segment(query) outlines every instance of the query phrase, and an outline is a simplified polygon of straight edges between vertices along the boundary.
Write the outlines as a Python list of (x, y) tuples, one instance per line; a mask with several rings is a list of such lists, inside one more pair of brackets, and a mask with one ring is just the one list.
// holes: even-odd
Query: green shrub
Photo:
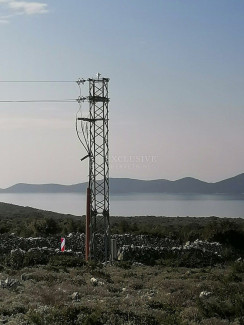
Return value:
[(115, 262), (114, 265), (120, 268), (125, 269), (131, 269), (132, 265), (132, 262), (130, 261), (117, 261), (119, 262)]
[(102, 269), (95, 269), (91, 271), (91, 273), (94, 277), (98, 277), (98, 278), (106, 280), (108, 283), (112, 283), (111, 279), (111, 275), (107, 272), (106, 272)]
[(34, 250), (32, 251), (26, 252), (23, 261), (23, 266), (25, 267), (29, 267), (37, 265), (45, 265), (48, 263), (49, 259), (49, 257), (47, 253), (42, 251), (39, 252), (38, 250)]
[(97, 261), (89, 260), (86, 264), (89, 270), (103, 269), (101, 268), (103, 268), (103, 264)]
[(231, 229), (225, 231), (219, 232), (213, 235), (213, 236), (211, 239), (211, 240), (220, 242), (221, 243), (239, 250), (244, 250), (244, 244), (243, 246), (244, 240), (244, 232), (240, 230)]
[(11, 267), (12, 269), (17, 270), (22, 268), (25, 254), (25, 252), (19, 249), (15, 249), (17, 250), (12, 251), (10, 255), (7, 255), (5, 259), (5, 263), (6, 265)]
[(102, 323), (100, 317), (101, 319), (101, 315), (98, 311), (94, 311), (90, 314), (85, 316), (83, 320), (82, 324), (87, 325), (101, 325), (105, 323)]
[(59, 306), (60, 307), (46, 308), (41, 308), (33, 310), (30, 310), (27, 315), (27, 319), (33, 324), (38, 325), (48, 324), (53, 325), (69, 325), (76, 324), (77, 317), (79, 313), (80, 312), (78, 308), (73, 307)]
[(158, 310), (163, 309), (164, 306), (163, 303), (159, 302), (160, 301), (156, 301), (152, 300), (154, 301), (150, 301), (148, 304), (149, 307), (153, 309), (160, 309)]
[(244, 261), (240, 261), (240, 262), (238, 261), (237, 263), (237, 261), (233, 263), (232, 268), (233, 272), (239, 273), (243, 273), (244, 275)]
[(15, 305), (9, 305), (8, 307), (4, 306), (1, 306), (0, 309), (0, 315), (5, 316), (9, 316), (14, 315), (20, 313), (25, 314), (27, 312), (28, 308), (27, 306), (19, 305), (13, 304)]
[(242, 294), (237, 294), (237, 293), (234, 295), (229, 292), (229, 296), (225, 297), (221, 295), (215, 296), (208, 299), (198, 299), (197, 301), (197, 305), (200, 311), (204, 317), (208, 317), (209, 318), (214, 317), (218, 317), (223, 319), (227, 319), (230, 321), (235, 319), (244, 315), (244, 295)]
[(60, 255), (55, 255), (50, 257), (49, 261), (49, 265), (55, 267), (80, 267), (85, 265), (86, 264), (84, 260), (81, 257), (73, 255), (58, 254)]

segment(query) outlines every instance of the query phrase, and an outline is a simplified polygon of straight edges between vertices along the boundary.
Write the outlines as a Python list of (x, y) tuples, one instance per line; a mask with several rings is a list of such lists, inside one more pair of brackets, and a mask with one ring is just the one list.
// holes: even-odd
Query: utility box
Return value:
[(115, 239), (111, 239), (111, 261), (117, 261), (118, 257), (117, 248), (117, 243)]

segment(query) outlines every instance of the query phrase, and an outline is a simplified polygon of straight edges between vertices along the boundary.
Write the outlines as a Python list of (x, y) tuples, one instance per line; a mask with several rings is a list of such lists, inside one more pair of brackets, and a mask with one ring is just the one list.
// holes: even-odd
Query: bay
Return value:
[[(227, 195), (221, 194), (211, 195), (181, 194), (132, 194), (128, 195), (110, 195), (110, 215), (115, 216), (136, 216), (143, 215), (166, 216), (208, 216), (231, 217), (239, 217), (244, 218), (244, 194), (236, 195)], [(0, 193), (0, 202), (10, 203), (23, 206), (28, 206), (40, 209), (52, 211), (66, 214), (81, 215), (85, 214), (86, 208), (86, 199), (85, 194), (67, 193), (24, 193), (20, 194)]]

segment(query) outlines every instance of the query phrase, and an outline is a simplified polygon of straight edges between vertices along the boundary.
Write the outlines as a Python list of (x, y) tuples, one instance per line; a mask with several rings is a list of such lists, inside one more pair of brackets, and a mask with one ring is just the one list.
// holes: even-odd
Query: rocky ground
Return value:
[[(62, 215), (46, 211), (0, 203), (0, 324), (19, 325), (57, 325), (80, 324), (135, 325), (139, 324), (152, 325), (244, 325), (244, 219), (210, 217), (206, 218), (180, 217), (171, 218), (163, 217), (111, 217), (111, 225), (112, 239), (116, 240), (118, 252), (116, 262), (106, 264), (90, 262), (84, 263), (85, 217)], [(60, 252), (60, 237), (66, 238), (66, 252)], [(102, 248), (103, 238), (98, 236), (98, 250)]]
[(221, 325), (243, 325), (243, 288), (243, 264), (225, 267), (220, 266), (199, 268), (148, 266), (138, 264), (97, 266), (92, 265), (71, 267), (50, 264), (41, 266), (25, 267), (19, 270), (14, 270), (6, 268), (1, 272), (0, 303), (0, 324), (93, 324), (150, 324)]
[(84, 252), (84, 234), (70, 233), (66, 238), (66, 253), (60, 252), (60, 237), (56, 236), (23, 238), (12, 234), (0, 234), (1, 271), (0, 276), (0, 324), (103, 324), (152, 324), (193, 325), (197, 324), (206, 325), (239, 325), (244, 324), (244, 261), (240, 258), (232, 264), (225, 264), (225, 249), (220, 243), (201, 240), (188, 241), (181, 245), (177, 240), (146, 235), (136, 235), (128, 234), (111, 236), (116, 239), (118, 250), (118, 261), (108, 265), (90, 263), (85, 264), (83, 260)]

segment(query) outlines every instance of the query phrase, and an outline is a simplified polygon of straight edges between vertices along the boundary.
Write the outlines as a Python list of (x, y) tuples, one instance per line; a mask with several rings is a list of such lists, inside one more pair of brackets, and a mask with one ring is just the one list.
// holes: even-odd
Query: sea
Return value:
[[(188, 194), (132, 194), (128, 195), (110, 195), (110, 216), (193, 216), (197, 217), (206, 216), (210, 216), (244, 218), (244, 194), (234, 195), (214, 194), (216, 195)], [(78, 215), (84, 215), (86, 210), (86, 198), (85, 194), (69, 193), (38, 193), (12, 194), (0, 193), (0, 202), (10, 203), (23, 206), (27, 206), (35, 208), (67, 214)]]

